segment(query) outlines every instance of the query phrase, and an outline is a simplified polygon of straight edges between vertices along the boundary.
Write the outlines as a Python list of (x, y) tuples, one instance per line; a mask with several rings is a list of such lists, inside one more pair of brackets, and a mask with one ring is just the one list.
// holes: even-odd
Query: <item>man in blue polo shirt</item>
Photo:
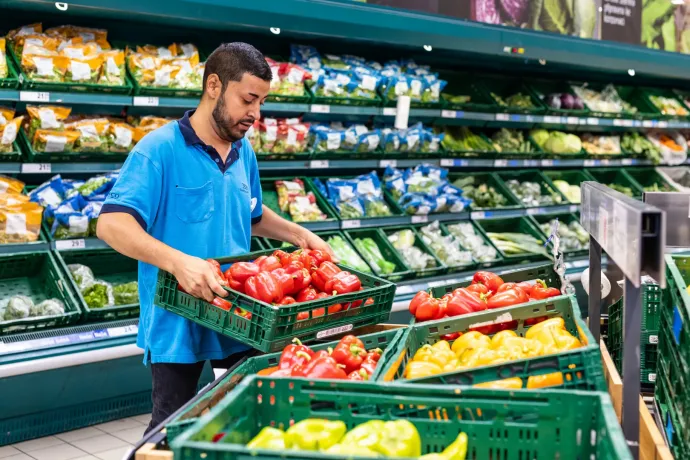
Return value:
[(145, 350), (144, 363), (151, 363), (153, 388), (153, 412), (149, 430), (156, 426), (194, 396), (205, 361), (211, 360), (214, 367), (228, 368), (250, 351), (249, 347), (153, 305), (158, 269), (171, 272), (188, 293), (211, 302), (215, 296), (227, 296), (205, 258), (249, 252), (252, 234), (289, 242), (298, 246), (330, 251), (328, 245), (317, 236), (300, 226), (285, 220), (263, 205), (257, 160), (251, 146), (244, 138), (245, 133), (260, 116), (260, 108), (268, 94), (272, 73), (262, 54), (252, 46), (242, 43), (223, 44), (209, 56), (205, 67), (202, 99), (196, 110), (187, 112), (181, 120), (169, 124), (145, 136), (131, 152), (102, 209), (97, 228), (98, 236), (122, 254), (139, 260), (139, 285), (141, 308), (137, 345)]

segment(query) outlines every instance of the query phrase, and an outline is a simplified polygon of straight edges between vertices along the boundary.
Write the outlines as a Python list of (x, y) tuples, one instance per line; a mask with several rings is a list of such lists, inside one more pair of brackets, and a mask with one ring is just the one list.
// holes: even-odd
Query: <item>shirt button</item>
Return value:
[(218, 163), (221, 161), (218, 159), (215, 160), (217, 164)]

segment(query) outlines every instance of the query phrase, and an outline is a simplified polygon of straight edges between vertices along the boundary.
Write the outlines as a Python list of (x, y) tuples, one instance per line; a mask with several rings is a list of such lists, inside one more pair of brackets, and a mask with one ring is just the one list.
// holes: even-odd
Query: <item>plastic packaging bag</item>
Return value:
[(92, 285), (95, 281), (95, 277), (92, 271), (88, 266), (80, 264), (68, 264), (68, 269), (80, 292), (82, 292), (87, 288)]
[(113, 288), (111, 284), (101, 280), (95, 280), (92, 284), (82, 291), (82, 295), (89, 309), (98, 309), (115, 305), (113, 290)]
[(113, 292), (115, 305), (127, 305), (139, 303), (138, 283), (135, 281), (118, 285), (113, 287)]
[(367, 237), (365, 238), (358, 238), (354, 240), (355, 246), (360, 253), (377, 274), (390, 274), (394, 273), (396, 268), (395, 264), (386, 260), (383, 256), (377, 244), (372, 238)]
[(6, 307), (4, 317), (5, 320), (21, 319), (29, 317), (31, 309), (34, 305), (33, 301), (29, 297), (22, 295), (17, 295), (10, 298)]
[(30, 317), (47, 316), (56, 316), (61, 315), (65, 313), (65, 306), (63, 302), (57, 299), (47, 299), (35, 305), (30, 308)]
[(336, 235), (328, 238), (327, 242), (335, 254), (342, 264), (364, 273), (371, 273), (371, 269), (357, 253), (351, 245), (340, 236)]
[(439, 259), (446, 265), (450, 267), (469, 265), (473, 263), (472, 254), (470, 251), (464, 250), (453, 235), (444, 236), (441, 230), (439, 222), (435, 221), (433, 223), (421, 228), (423, 241), (427, 244)]
[(465, 222), (452, 225), (448, 225), (448, 231), (457, 238), (461, 246), (471, 251), (473, 258), (479, 262), (485, 262), (494, 261), (498, 256), (496, 249), (489, 244), (485, 243), (483, 239), (476, 231), (472, 224), (468, 222)]

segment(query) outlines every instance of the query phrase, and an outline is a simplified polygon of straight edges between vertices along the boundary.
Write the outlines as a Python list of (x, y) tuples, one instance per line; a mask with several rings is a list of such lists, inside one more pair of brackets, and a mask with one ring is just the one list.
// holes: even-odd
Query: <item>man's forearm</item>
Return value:
[(304, 240), (304, 235), (305, 229), (299, 225), (282, 218), (269, 208), (264, 205), (262, 209), (263, 214), (260, 222), (252, 226), (252, 235), (274, 239), (297, 245)]
[(110, 213), (99, 216), (97, 227), (97, 235), (115, 250), (129, 257), (155, 266), (167, 272), (173, 272), (174, 262), (182, 253), (159, 241), (145, 232), (131, 215), (124, 213)]

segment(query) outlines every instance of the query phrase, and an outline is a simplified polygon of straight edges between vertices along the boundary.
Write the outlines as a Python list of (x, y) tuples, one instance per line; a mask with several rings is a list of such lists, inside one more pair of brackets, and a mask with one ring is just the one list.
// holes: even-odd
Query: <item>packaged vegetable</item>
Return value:
[[(574, 251), (588, 249), (589, 247), (589, 234), (581, 225), (577, 220), (573, 220), (570, 224), (560, 221), (558, 223), (558, 235), (560, 239), (559, 247), (561, 251)], [(553, 219), (548, 222), (540, 224), (540, 228), (545, 235), (550, 235), (554, 224), (557, 219)]]
[(81, 264), (68, 264), (68, 269), (80, 292), (82, 292), (87, 288), (92, 285), (95, 281), (95, 277), (92, 271), (88, 266)]
[(288, 211), (290, 202), (297, 196), (306, 196), (306, 192), (304, 184), (301, 179), (295, 178), (294, 180), (288, 181), (276, 181), (275, 184), (278, 196), (279, 208), (283, 213)]
[(49, 82), (60, 82), (64, 80), (69, 64), (69, 59), (63, 56), (53, 55), (54, 56), (23, 53), (21, 59), (21, 65), (30, 80)]
[(328, 217), (321, 211), (316, 203), (316, 196), (311, 192), (307, 193), (301, 180), (297, 178), (291, 181), (277, 181), (275, 182), (279, 203), (279, 208), (284, 212), (288, 212), (294, 222), (304, 222), (325, 220)]
[(486, 140), (480, 135), (473, 132), (466, 126), (454, 128), (446, 128), (442, 144), (447, 150), (455, 152), (494, 152), (494, 145)]
[(415, 245), (416, 239), (415, 232), (409, 229), (405, 229), (388, 235), (388, 239), (394, 247), (401, 255), (408, 267), (414, 270), (420, 270), (437, 267), (436, 260), (429, 254), (423, 251)]
[(663, 115), (667, 115), (683, 117), (690, 115), (688, 111), (678, 99), (655, 95), (650, 95), (649, 99), (652, 103)]
[(659, 164), (661, 160), (661, 154), (658, 147), (643, 135), (637, 132), (628, 132), (623, 135), (621, 141), (621, 149), (625, 151), (625, 153), (636, 155), (642, 155), (654, 164)]
[(534, 153), (536, 150), (532, 144), (524, 135), (522, 131), (503, 128), (501, 128), (492, 135), (491, 140), (496, 151), (500, 153)]
[(461, 246), (471, 251), (473, 258), (479, 262), (488, 262), (496, 260), (498, 256), (496, 249), (489, 244), (485, 243), (481, 236), (470, 222), (464, 222), (447, 226), (448, 232), (457, 238)]
[(572, 185), (567, 182), (563, 180), (554, 180), (553, 183), (565, 197), (571, 203), (579, 204), (581, 199), (581, 191), (579, 185)]
[(371, 269), (351, 246), (348, 242), (344, 240), (341, 236), (337, 235), (328, 238), (327, 242), (340, 262), (342, 264), (364, 273), (371, 273)]
[(330, 128), (322, 126), (313, 126), (310, 130), (311, 144), (314, 151), (319, 152), (340, 151), (345, 140), (345, 134), (344, 130)]
[(16, 54), (21, 55), (23, 47), (25, 37), (31, 35), (42, 34), (43, 32), (42, 23), (35, 23), (19, 27), (21, 28), (14, 29), (8, 32), (7, 38), (14, 48)]
[(76, 141), (80, 136), (79, 131), (63, 131), (53, 130), (39, 129), (35, 131), (33, 138), (32, 145), (33, 150), (37, 152), (49, 153), (58, 152), (70, 152), (74, 151)]
[(632, 114), (637, 113), (637, 108), (625, 101), (621, 98), (613, 85), (607, 85), (602, 91), (597, 91), (590, 88), (585, 85), (580, 86), (576, 85), (572, 85), (572, 89), (579, 98), (583, 100), (585, 105), (592, 111), (618, 114), (624, 112)]
[(23, 116), (20, 116), (9, 121), (3, 125), (0, 126), (0, 153), (8, 153), (14, 151), (14, 143), (20, 128), (23, 120)]
[(139, 303), (138, 284), (135, 280), (131, 282), (118, 285), (113, 287), (113, 291), (114, 301), (115, 305), (127, 305)]
[(48, 130), (63, 130), (65, 121), (69, 116), (71, 112), (71, 108), (58, 106), (39, 106), (27, 105), (26, 109), (29, 116), (29, 124), (28, 135), (30, 139), (33, 139), (35, 131), (39, 129)]
[(477, 176), (464, 176), (454, 181), (453, 185), (462, 190), (462, 196), (470, 200), (472, 207), (476, 209), (481, 208), (496, 208), (508, 206), (508, 199), (503, 193), (487, 183), (481, 182)]
[(0, 37), (0, 78), (7, 78), (9, 74), (7, 65), (6, 50), (6, 41), (4, 37)]
[(135, 138), (140, 137), (135, 134), (135, 129), (126, 123), (109, 123), (106, 135), (110, 152), (129, 153), (135, 145)]
[(113, 288), (111, 284), (101, 280), (95, 280), (92, 284), (82, 291), (82, 296), (89, 309), (98, 309), (115, 305), (115, 302), (113, 292)]
[(647, 135), (647, 139), (658, 148), (664, 163), (671, 165), (678, 165), (683, 163), (687, 160), (688, 141), (680, 133), (673, 131), (669, 132), (661, 131), (650, 131)]
[(595, 155), (600, 154), (608, 155), (613, 154), (621, 154), (620, 136), (602, 135), (585, 133), (581, 136), (582, 146), (587, 153)]
[[(0, 207), (5, 207), (23, 204), (29, 202), (30, 198), (26, 195), (9, 192), (0, 192)], [(0, 187), (5, 184), (2, 181), (2, 177), (0, 177)]]
[(373, 269), (375, 273), (387, 275), (395, 272), (396, 268), (395, 264), (386, 260), (383, 256), (376, 242), (372, 238), (366, 237), (364, 238), (356, 238), (354, 241), (355, 246), (359, 252)]
[(65, 124), (65, 130), (79, 132), (79, 136), (75, 143), (74, 150), (80, 152), (104, 152), (108, 151), (108, 139), (106, 134), (109, 124), (109, 120), (105, 118), (100, 118), (96, 119), (84, 119)]
[(509, 255), (536, 254), (541, 254), (548, 257), (548, 253), (544, 247), (544, 242), (529, 234), (516, 232), (506, 232), (502, 233), (494, 232), (488, 232), (487, 235), (495, 246), (506, 254)]
[(444, 264), (449, 267), (456, 267), (470, 265), (473, 263), (472, 252), (465, 250), (456, 238), (452, 235), (444, 235), (437, 220), (432, 223), (421, 228), (422, 238), (425, 243)]
[(14, 119), (15, 111), (15, 109), (10, 107), (0, 107), (0, 127), (4, 126), (12, 120)]
[(22, 319), (29, 317), (31, 309), (34, 305), (33, 301), (29, 297), (22, 295), (11, 296), (5, 309), (4, 318), (6, 320)]
[(33, 242), (38, 240), (40, 234), (43, 211), (43, 207), (33, 202), (27, 202), (9, 205), (4, 205), (0, 204), (0, 244)]
[(63, 302), (57, 299), (48, 299), (34, 305), (30, 308), (29, 317), (54, 316), (61, 315), (65, 313), (65, 306)]
[[(560, 204), (562, 200), (561, 194), (554, 190), (546, 183), (541, 184), (536, 182), (526, 181), (522, 182), (512, 179), (505, 182), (507, 187), (520, 201), (523, 205), (528, 207), (545, 206)], [(542, 184), (546, 191), (542, 192)]]
[(122, 50), (109, 50), (102, 52), (101, 57), (103, 62), (98, 80), (99, 84), (114, 86), (124, 86), (126, 79), (125, 56), (125, 52)]

